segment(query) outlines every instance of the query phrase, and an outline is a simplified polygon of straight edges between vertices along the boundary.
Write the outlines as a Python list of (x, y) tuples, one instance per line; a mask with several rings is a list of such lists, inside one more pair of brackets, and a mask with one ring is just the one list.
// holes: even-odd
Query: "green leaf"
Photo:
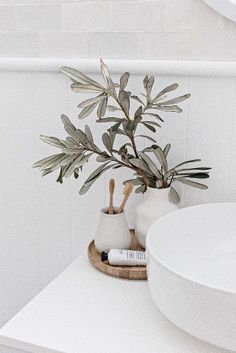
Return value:
[(147, 128), (153, 132), (154, 132), (155, 134), (156, 130), (153, 126), (148, 124), (148, 123), (142, 121), (141, 123)]
[(113, 132), (117, 132), (118, 129), (122, 122), (122, 120), (118, 122), (111, 127), (111, 129)]
[(61, 143), (61, 142), (58, 138), (54, 137), (47, 136), (41, 135), (40, 134), (40, 139), (45, 142), (53, 146), (60, 148), (65, 147), (65, 145)]
[(93, 136), (91, 131), (88, 125), (85, 125), (85, 132), (88, 142), (93, 145), (94, 143)]
[(154, 145), (147, 147), (146, 147), (141, 151), (144, 152), (154, 152), (154, 149), (159, 146), (155, 144)]
[(144, 113), (144, 115), (147, 115), (152, 116), (156, 118), (162, 122), (164, 122), (164, 121), (158, 114), (150, 113)]
[(84, 145), (86, 145), (88, 141), (87, 138), (86, 134), (81, 130), (80, 129), (76, 129), (76, 134), (78, 135), (79, 139), (80, 142)]
[(142, 185), (135, 189), (135, 192), (136, 194), (141, 193), (145, 193), (146, 189), (146, 185), (144, 185), (146, 184)]
[(154, 102), (160, 97), (166, 93), (170, 92), (178, 88), (178, 84), (177, 83), (173, 83), (175, 84), (170, 84), (172, 85), (168, 86), (158, 93), (158, 95), (154, 98), (153, 102)]
[(75, 143), (79, 143), (80, 142), (78, 133), (77, 132), (74, 128), (67, 124), (65, 124), (64, 127), (65, 130), (71, 137), (75, 142)]
[(121, 129), (118, 128), (116, 131), (117, 134), (127, 136), (125, 132)]
[(128, 146), (131, 147), (132, 147), (131, 143), (126, 143), (119, 148), (119, 153), (125, 153)]
[(202, 160), (200, 159), (195, 159), (193, 160), (189, 160), (181, 163), (175, 166), (173, 169), (175, 169), (183, 165), (191, 163), (199, 162)]
[(52, 155), (43, 159), (40, 160), (34, 163), (32, 167), (35, 168), (43, 166), (44, 164), (53, 160), (55, 160), (55, 158), (56, 158), (60, 155), (62, 154), (55, 154), (53, 155)]
[(105, 118), (104, 118), (96, 120), (97, 123), (101, 123), (116, 122), (122, 122), (123, 119), (115, 117), (107, 117)]
[(108, 76), (107, 81), (108, 89), (110, 94), (114, 97), (118, 96), (116, 95), (116, 91), (115, 86), (110, 76), (109, 78)]
[(142, 101), (142, 99), (141, 101), (139, 97), (135, 95), (131, 95), (130, 98), (137, 101), (143, 105), (145, 105)]
[(77, 172), (78, 170), (77, 168), (74, 172), (74, 177), (76, 180), (79, 176), (79, 173)]
[(171, 186), (170, 188), (169, 197), (171, 201), (175, 204), (179, 204), (180, 200), (180, 198), (176, 190)]
[(104, 98), (106, 99), (101, 100), (98, 106), (97, 113), (97, 115), (100, 119), (105, 115), (108, 101), (108, 98)]
[(105, 147), (106, 147), (109, 152), (112, 152), (112, 142), (108, 133), (104, 133), (102, 136), (102, 140)]
[(148, 80), (146, 87), (147, 97), (148, 102), (150, 102), (150, 97), (152, 89), (154, 82), (154, 78), (152, 75)]
[(68, 155), (72, 155), (81, 154), (83, 152), (83, 148), (72, 148), (74, 149), (70, 148), (72, 149), (68, 148), (62, 148), (62, 152)]
[(181, 169), (177, 170), (177, 172), (190, 171), (205, 170), (210, 170), (213, 168), (207, 167), (194, 167), (196, 168), (191, 168)]
[(111, 162), (109, 161), (108, 161), (96, 169), (86, 180), (84, 184), (80, 190), (79, 193), (80, 195), (84, 195), (89, 189), (94, 182), (95, 182), (98, 177), (102, 175), (105, 171), (112, 167), (114, 165), (107, 165)]
[(190, 180), (183, 178), (184, 179), (179, 178), (178, 180), (177, 178), (177, 181), (190, 186), (193, 187), (201, 189), (207, 189), (208, 187), (206, 185)]
[(163, 167), (164, 173), (166, 173), (168, 169), (168, 166), (165, 154), (164, 153), (160, 147), (159, 146), (155, 148), (154, 151), (153, 151), (159, 162), (162, 167)]
[(148, 82), (148, 75), (146, 75), (143, 80), (143, 84), (145, 89), (146, 90)]
[(92, 104), (83, 108), (78, 117), (79, 119), (83, 119), (87, 117), (96, 107), (98, 103), (99, 102), (96, 102)]
[(130, 75), (130, 73), (128, 72), (126, 72), (121, 76), (120, 81), (120, 91), (123, 91), (127, 85)]
[(125, 166), (118, 164), (116, 164), (116, 165), (111, 168), (113, 169), (117, 169), (122, 168)]
[(136, 126), (134, 122), (135, 121), (130, 121), (132, 120), (128, 121), (125, 125), (125, 130), (127, 130), (129, 132), (135, 131), (134, 130)]
[(84, 84), (89, 84), (93, 85), (102, 89), (104, 89), (100, 84), (90, 78), (79, 71), (73, 68), (62, 66), (60, 69), (61, 72), (72, 79), (74, 81)]
[(66, 158), (65, 158), (60, 162), (60, 166), (65, 166), (71, 163), (76, 157), (76, 155), (67, 155)]
[(76, 148), (80, 147), (79, 142), (75, 141), (72, 137), (68, 136), (67, 136), (64, 142), (64, 143), (67, 149), (68, 148)]
[(129, 95), (124, 91), (120, 91), (119, 94), (118, 98), (120, 103), (124, 110), (126, 115), (129, 116), (130, 102)]
[(135, 138), (140, 137), (146, 138), (147, 139), (155, 143), (156, 141), (156, 140), (149, 136), (145, 135), (136, 135)]
[(165, 105), (163, 106), (167, 105), (170, 105), (179, 103), (187, 99), (192, 95), (190, 94), (187, 94), (180, 96), (169, 100), (164, 102), (159, 103), (159, 105), (162, 105), (160, 106)]
[(56, 181), (61, 183), (62, 185), (63, 181), (63, 177), (65, 176), (66, 172), (69, 167), (70, 166), (65, 166), (61, 167), (59, 175)]
[(122, 183), (125, 185), (127, 183), (132, 183), (134, 185), (143, 185), (144, 183), (144, 181), (136, 178), (137, 179), (132, 179), (126, 180)]
[(68, 125), (73, 129), (75, 130), (76, 128), (75, 127), (70, 120), (65, 114), (62, 114), (61, 117), (61, 119), (64, 125)]
[(101, 155), (97, 156), (96, 160), (99, 162), (106, 162), (109, 158), (109, 156), (107, 155)]
[(60, 168), (60, 172), (58, 177), (56, 181), (62, 184), (63, 182), (62, 174), (63, 168)]
[(159, 105), (154, 105), (153, 104), (152, 109), (155, 109), (167, 112), (172, 112), (181, 113), (183, 110), (179, 107), (176, 105), (172, 105), (168, 106), (170, 105), (164, 106), (164, 105), (162, 106), (158, 104)]
[(120, 111), (121, 109), (112, 105), (107, 105), (107, 110), (110, 111)]
[(139, 152), (140, 157), (143, 159), (148, 166), (149, 168), (156, 177), (160, 179), (162, 178), (162, 174), (160, 172), (157, 168), (153, 161), (152, 161), (150, 157), (149, 157), (143, 152)]
[(166, 158), (170, 150), (171, 146), (171, 144), (167, 144), (164, 149), (164, 156), (165, 154)]
[(146, 172), (147, 174), (152, 176), (152, 172), (151, 171), (148, 167), (148, 166), (142, 159), (136, 158), (131, 158), (129, 159), (129, 163), (130, 163), (137, 168), (138, 168)]
[(63, 153), (59, 155), (58, 156), (54, 161), (52, 161), (47, 163), (47, 167), (46, 164), (41, 167), (40, 170), (48, 170), (53, 171), (59, 168), (60, 166), (60, 162), (66, 157), (64, 153)]
[(101, 58), (100, 61), (101, 65), (100, 66), (103, 77), (105, 82), (107, 83), (108, 79), (109, 77), (110, 79), (110, 74), (107, 66), (103, 61)]
[[(207, 173), (194, 173), (190, 174), (187, 174), (188, 179), (189, 178), (204, 179), (209, 178), (209, 174)], [(181, 173), (178, 173), (178, 175), (181, 175)]]
[(144, 121), (141, 123), (145, 124), (143, 123), (156, 126), (160, 128), (162, 127), (157, 123), (153, 121)]
[(48, 169), (47, 169), (43, 171), (42, 176), (42, 177), (52, 172), (52, 170)]
[(84, 93), (89, 92), (87, 93), (92, 92), (104, 92), (103, 89), (101, 89), (97, 87), (90, 84), (82, 84), (75, 83), (71, 84), (71, 89), (75, 92), (77, 93), (86, 92)]
[(138, 119), (136, 118), (141, 118), (142, 116), (142, 114), (143, 110), (141, 105), (135, 112), (134, 116), (134, 120)]
[(75, 169), (82, 166), (83, 165), (87, 162), (88, 162), (88, 161), (90, 157), (93, 153), (89, 153), (89, 154), (85, 156), (86, 155), (82, 155), (76, 158), (71, 165), (70, 165), (65, 174), (65, 178), (67, 178), (71, 176), (74, 172)]
[(96, 102), (99, 102), (107, 97), (107, 95), (106, 97), (103, 93), (93, 98), (85, 100), (86, 101), (81, 102), (78, 106), (79, 108), (83, 108), (88, 106)]
[(50, 168), (53, 168), (54, 167), (56, 162), (61, 162), (65, 157), (66, 159), (66, 155), (63, 152), (62, 154), (58, 154), (55, 158), (49, 161), (44, 163), (40, 168), (40, 171), (46, 170), (47, 169), (51, 169), (49, 170), (54, 171)]

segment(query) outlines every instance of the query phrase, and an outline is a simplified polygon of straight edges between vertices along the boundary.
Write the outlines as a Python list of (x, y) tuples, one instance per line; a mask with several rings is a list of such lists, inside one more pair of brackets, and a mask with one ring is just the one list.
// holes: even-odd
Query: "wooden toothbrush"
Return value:
[(126, 183), (123, 190), (123, 199), (117, 213), (119, 213), (123, 212), (125, 205), (132, 191), (134, 186), (133, 185), (132, 183)]
[(113, 206), (113, 197), (115, 186), (115, 181), (114, 179), (110, 179), (109, 184), (109, 190), (110, 196), (109, 205), (108, 214), (113, 214), (114, 207)]

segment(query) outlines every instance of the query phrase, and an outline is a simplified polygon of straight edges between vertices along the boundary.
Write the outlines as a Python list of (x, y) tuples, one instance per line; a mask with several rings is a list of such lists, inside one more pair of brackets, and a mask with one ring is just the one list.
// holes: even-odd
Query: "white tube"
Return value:
[(101, 260), (104, 261), (108, 261), (110, 265), (118, 266), (146, 266), (147, 262), (147, 255), (145, 251), (126, 250), (122, 249), (112, 249), (108, 252), (102, 252), (101, 255)]

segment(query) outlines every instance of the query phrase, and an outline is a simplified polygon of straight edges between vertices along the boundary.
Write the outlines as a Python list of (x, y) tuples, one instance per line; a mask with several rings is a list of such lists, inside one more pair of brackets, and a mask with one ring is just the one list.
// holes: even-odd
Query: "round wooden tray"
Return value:
[[(112, 266), (110, 265), (106, 262), (102, 262), (100, 257), (100, 253), (96, 250), (94, 240), (89, 244), (88, 249), (88, 257), (93, 266), (99, 270), (111, 276), (115, 277), (128, 279), (133, 280), (146, 280), (147, 278), (146, 266)], [(135, 235), (134, 230), (131, 230), (132, 241), (131, 245), (131, 249), (134, 250), (144, 250), (138, 243), (136, 238)]]

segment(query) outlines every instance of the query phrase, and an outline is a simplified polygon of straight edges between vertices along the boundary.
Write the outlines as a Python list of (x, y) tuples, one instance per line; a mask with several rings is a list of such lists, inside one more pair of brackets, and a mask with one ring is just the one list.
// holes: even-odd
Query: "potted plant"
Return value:
[[(146, 75), (143, 81), (144, 91), (140, 96), (135, 95), (126, 89), (130, 75), (127, 71), (121, 76), (119, 83), (114, 83), (105, 64), (101, 60), (101, 70), (104, 80), (103, 84), (97, 82), (75, 69), (63, 66), (60, 71), (71, 79), (71, 88), (75, 93), (88, 92), (94, 94), (94, 96), (81, 102), (78, 106), (81, 110), (78, 117), (83, 119), (96, 111), (97, 118), (96, 123), (105, 125), (104, 132), (101, 137), (104, 147), (102, 149), (97, 146), (90, 128), (86, 125), (84, 131), (75, 126), (64, 113), (61, 118), (68, 136), (64, 139), (46, 136), (39, 136), (43, 141), (60, 149), (60, 152), (36, 162), (33, 166), (40, 168), (43, 176), (59, 169), (57, 181), (62, 183), (64, 178), (73, 176), (77, 179), (85, 164), (94, 156), (99, 165), (97, 169), (88, 177), (80, 190), (81, 195), (85, 194), (96, 180), (105, 172), (110, 169), (126, 168), (134, 173), (134, 177), (123, 182), (132, 182), (136, 187), (135, 193), (146, 193), (147, 199), (144, 204), (137, 207), (136, 230), (139, 241), (144, 246), (147, 229), (153, 220), (175, 208), (180, 200), (176, 191), (173, 187), (174, 183), (178, 182), (201, 189), (207, 189), (206, 185), (192, 180), (209, 178), (209, 167), (192, 166), (192, 164), (202, 161), (198, 159), (185, 161), (169, 168), (168, 161), (168, 154), (171, 147), (169, 143), (163, 148), (159, 146), (154, 136), (156, 131), (164, 121), (160, 115), (161, 111), (168, 112), (182, 113), (182, 109), (177, 105), (190, 97), (190, 93), (170, 99), (166, 95), (178, 88), (178, 84), (174, 83), (163, 89), (157, 94), (153, 92), (154, 77)], [(138, 140), (141, 136), (150, 142), (150, 146), (143, 149), (139, 147)], [(116, 144), (118, 135), (124, 135), (127, 141), (121, 145)], [(140, 125), (144, 126), (148, 130), (148, 135), (139, 135), (139, 129)], [(131, 102), (137, 105), (134, 114), (131, 114), (130, 109)], [(173, 204), (168, 201), (169, 197)]]

